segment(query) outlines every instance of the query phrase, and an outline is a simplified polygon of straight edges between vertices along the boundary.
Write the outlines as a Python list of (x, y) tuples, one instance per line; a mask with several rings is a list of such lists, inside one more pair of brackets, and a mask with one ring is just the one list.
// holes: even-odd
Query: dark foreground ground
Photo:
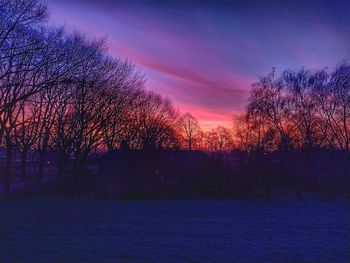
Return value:
[(213, 262), (272, 262), (293, 262), (297, 261), (318, 262), (350, 262), (350, 204), (346, 202), (317, 201), (305, 202), (231, 201), (102, 201), (80, 200), (22, 200), (18, 199), (1, 203), (0, 224), (0, 262)]

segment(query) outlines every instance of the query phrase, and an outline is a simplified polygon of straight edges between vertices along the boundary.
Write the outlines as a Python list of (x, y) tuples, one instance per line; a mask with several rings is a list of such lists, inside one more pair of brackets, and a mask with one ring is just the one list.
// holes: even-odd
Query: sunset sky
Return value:
[(335, 67), (338, 61), (350, 58), (350, 1), (228, 1), (174, 1), (65, 0), (47, 0), (50, 11), (50, 22), (57, 25), (64, 25), (68, 31), (77, 29), (91, 38), (107, 36), (109, 53), (130, 59), (140, 71), (144, 72), (147, 78), (147, 88), (154, 90), (171, 99), (181, 112), (191, 112), (201, 123), (205, 129), (218, 125), (229, 126), (234, 113), (243, 112), (251, 83), (257, 80), (259, 76), (268, 73), (273, 66), (280, 70), (287, 69), (312, 68)]

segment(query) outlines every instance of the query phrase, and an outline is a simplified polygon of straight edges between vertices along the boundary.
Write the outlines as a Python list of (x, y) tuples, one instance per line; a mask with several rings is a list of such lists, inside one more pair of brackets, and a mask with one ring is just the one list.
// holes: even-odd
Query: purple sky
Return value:
[(48, 0), (51, 22), (58, 25), (64, 24), (68, 30), (76, 29), (91, 37), (107, 36), (109, 53), (129, 59), (135, 63), (137, 68), (145, 73), (147, 78), (147, 88), (154, 90), (171, 99), (181, 112), (189, 111), (198, 118), (205, 129), (219, 125), (230, 126), (232, 115), (243, 111), (251, 84), (260, 76), (269, 72), (275, 66), (277, 71), (285, 69), (313, 68), (334, 67), (339, 61), (350, 58), (350, 1), (259, 1), (255, 0), (247, 1), (199, 1), (195, 0), (179, 1), (172, 0), (168, 1), (68, 0)]

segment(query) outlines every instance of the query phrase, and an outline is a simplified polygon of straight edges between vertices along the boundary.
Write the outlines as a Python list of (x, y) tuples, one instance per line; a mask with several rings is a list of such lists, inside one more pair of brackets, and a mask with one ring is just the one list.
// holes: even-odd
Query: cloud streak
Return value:
[(258, 77), (269, 72), (273, 66), (279, 69), (297, 69), (303, 66), (312, 68), (333, 67), (340, 60), (350, 58), (350, 4), (346, 1), (282, 1), (205, 1), (190, 0), (186, 1), (151, 1), (73, 0), (48, 0), (52, 15), (51, 22), (58, 24), (66, 24), (67, 30), (79, 29), (85, 32), (88, 36), (95, 37), (107, 35), (110, 52), (116, 55), (131, 59), (139, 69), (146, 73), (148, 80), (148, 88), (153, 89), (170, 98), (182, 111), (190, 111), (207, 126), (219, 124), (229, 125), (233, 114), (244, 110), (250, 86)]

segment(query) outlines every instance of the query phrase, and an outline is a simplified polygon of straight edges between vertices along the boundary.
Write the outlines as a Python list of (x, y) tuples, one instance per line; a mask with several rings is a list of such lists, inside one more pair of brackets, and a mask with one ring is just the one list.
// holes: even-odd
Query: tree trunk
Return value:
[(27, 162), (28, 152), (28, 148), (26, 147), (24, 148), (23, 149), (23, 150), (21, 154), (21, 179), (24, 180), (28, 178), (26, 171), (27, 173)]
[(344, 186), (343, 190), (344, 189), (343, 193), (345, 197), (349, 197), (350, 191), (349, 192), (350, 182), (350, 152), (348, 149), (346, 153), (345, 168), (346, 169), (345, 171)]
[(70, 158), (67, 158), (65, 153), (60, 152), (59, 154), (58, 165), (57, 175), (59, 179), (62, 179), (64, 175), (64, 171), (65, 173), (67, 170), (68, 161), (66, 161)]
[(39, 163), (38, 174), (38, 178), (41, 182), (43, 180), (44, 174), (44, 169), (46, 158), (46, 150), (40, 150), (39, 153)]
[(73, 171), (73, 176), (76, 177), (77, 177), (77, 176), (79, 172), (79, 168), (80, 154), (78, 154), (77, 151), (74, 155)]
[(3, 179), (3, 194), (5, 197), (9, 196), (10, 192), (10, 182), (12, 174), (12, 167), (13, 155), (13, 151), (12, 146), (10, 142), (8, 142), (6, 143), (7, 147), (7, 157), (6, 168), (5, 173)]

